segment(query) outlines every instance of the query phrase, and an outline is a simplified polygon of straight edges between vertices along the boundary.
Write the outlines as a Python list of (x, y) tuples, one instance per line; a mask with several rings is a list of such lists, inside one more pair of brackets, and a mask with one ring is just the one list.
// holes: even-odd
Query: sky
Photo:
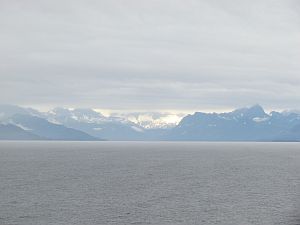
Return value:
[(42, 109), (58, 106), (71, 107), (87, 107), (117, 111), (164, 111), (183, 112), (212, 110), (217, 111), (252, 105), (258, 103), (269, 109), (300, 109), (300, 0), (156, 0), (35, 0), (0, 0), (0, 103), (30, 106)]

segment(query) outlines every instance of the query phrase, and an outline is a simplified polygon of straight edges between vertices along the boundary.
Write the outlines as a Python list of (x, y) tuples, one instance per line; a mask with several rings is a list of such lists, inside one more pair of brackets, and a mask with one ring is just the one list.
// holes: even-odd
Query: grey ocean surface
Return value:
[(213, 224), (236, 225), (256, 224), (261, 225), (284, 224), (292, 225), (300, 224), (299, 200), (300, 156), (300, 143), (188, 143), (106, 142), (0, 142), (0, 225), (7, 225), (93, 225), (162, 224), (177, 225), (202, 224), (209, 225)]

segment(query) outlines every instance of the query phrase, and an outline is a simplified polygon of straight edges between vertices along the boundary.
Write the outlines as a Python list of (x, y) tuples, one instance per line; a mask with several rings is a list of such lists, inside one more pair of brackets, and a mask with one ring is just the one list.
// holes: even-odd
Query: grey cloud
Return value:
[(278, 108), (282, 107), (299, 108), (300, 92), (298, 91), (300, 83), (300, 47), (299, 2), (294, 0), (277, 1), (265, 0), (240, 1), (236, 0), (215, 1), (217, 0), (187, 1), (172, 0), (156, 1), (119, 0), (113, 1), (85, 1), (81, 0), (25, 1), (9, 0), (0, 2), (0, 76), (1, 102), (28, 105), (63, 105), (77, 107), (89, 107), (119, 109), (162, 110), (166, 109), (183, 110), (223, 107), (231, 108), (247, 104), (259, 103), (269, 108)]

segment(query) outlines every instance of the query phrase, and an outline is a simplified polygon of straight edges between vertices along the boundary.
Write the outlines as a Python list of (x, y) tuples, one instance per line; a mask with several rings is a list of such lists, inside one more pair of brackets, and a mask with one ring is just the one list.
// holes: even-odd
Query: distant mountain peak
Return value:
[(71, 111), (74, 113), (77, 113), (87, 115), (85, 116), (96, 117), (105, 117), (100, 113), (98, 112), (93, 109), (89, 108), (77, 108)]
[(238, 114), (243, 116), (252, 118), (257, 117), (265, 117), (267, 115), (262, 106), (258, 104), (255, 104), (255, 105), (248, 107), (238, 109), (233, 111), (232, 113), (234, 114)]
[(255, 110), (264, 112), (264, 110), (262, 106), (258, 104), (256, 104), (254, 105), (250, 107), (249, 106), (249, 110)]
[(57, 107), (53, 109), (48, 112), (48, 113), (53, 114), (69, 114), (69, 109), (61, 107)]
[(35, 115), (39, 115), (42, 114), (38, 111), (34, 109), (30, 108), (26, 108), (15, 105), (5, 104), (0, 104), (0, 120), (4, 120), (10, 117), (15, 114), (22, 114)]

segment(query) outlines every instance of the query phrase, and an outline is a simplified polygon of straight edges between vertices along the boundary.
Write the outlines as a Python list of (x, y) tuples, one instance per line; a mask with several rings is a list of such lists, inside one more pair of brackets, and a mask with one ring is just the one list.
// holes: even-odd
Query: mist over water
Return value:
[(203, 224), (246, 225), (250, 224), (267, 225), (300, 225), (299, 201), (300, 169), (300, 143), (190, 143), (176, 142), (172, 143), (122, 142), (0, 142), (0, 224), (29, 225), (95, 225), (153, 224), (157, 225), (164, 224), (177, 225)]

